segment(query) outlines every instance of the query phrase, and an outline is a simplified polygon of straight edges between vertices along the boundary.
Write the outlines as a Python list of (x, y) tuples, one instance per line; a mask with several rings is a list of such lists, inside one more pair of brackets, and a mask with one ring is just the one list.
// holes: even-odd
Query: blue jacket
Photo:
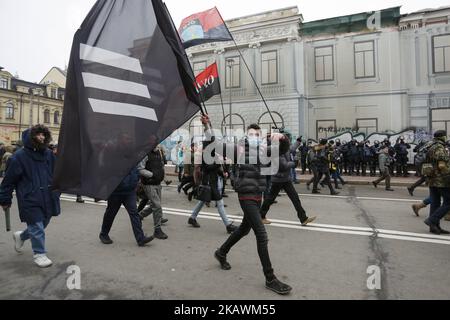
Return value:
[(136, 192), (137, 186), (139, 179), (139, 173), (137, 169), (137, 167), (134, 167), (127, 176), (123, 179), (119, 185), (113, 192), (111, 195), (112, 196), (127, 195), (132, 194)]
[(41, 222), (52, 217), (60, 214), (60, 193), (51, 190), (55, 158), (54, 154), (48, 149), (41, 151), (34, 149), (32, 143), (30, 136), (30, 130), (29, 129), (22, 133), (22, 139), (25, 146), (10, 157), (5, 177), (0, 186), (0, 206), (11, 205), (12, 201), (12, 194), (15, 189), (21, 221), (32, 224), (37, 222)]

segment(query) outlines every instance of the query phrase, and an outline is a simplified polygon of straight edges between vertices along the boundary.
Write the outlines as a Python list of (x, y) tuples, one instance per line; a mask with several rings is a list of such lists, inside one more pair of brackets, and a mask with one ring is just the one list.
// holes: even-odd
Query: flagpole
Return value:
[[(226, 117), (225, 113), (223, 101), (221, 90), (220, 78), (218, 75), (217, 79), (219, 84), (220, 94), (221, 105), (224, 119), (225, 119), (225, 115)], [(217, 65), (217, 60), (216, 63)]]
[[(247, 63), (234, 38), (226, 25), (225, 25), (228, 32), (233, 41), (233, 42), (249, 73), (256, 87), (259, 94), (260, 95), (265, 106), (275, 126), (275, 129), (279, 129), (268, 106), (266, 101), (260, 90), (260, 89)], [(215, 7), (219, 15), (224, 22), (225, 24), (225, 22), (218, 9)]]

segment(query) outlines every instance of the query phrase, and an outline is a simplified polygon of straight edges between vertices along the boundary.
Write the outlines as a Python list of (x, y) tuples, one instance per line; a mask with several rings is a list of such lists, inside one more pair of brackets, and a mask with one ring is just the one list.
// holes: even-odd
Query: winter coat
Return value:
[(135, 193), (136, 191), (139, 180), (139, 173), (137, 169), (137, 167), (134, 167), (127, 176), (123, 179), (119, 185), (113, 192), (110, 196), (114, 196), (129, 195)]
[(0, 205), (4, 206), (12, 204), (12, 194), (15, 189), (19, 209), (20, 221), (32, 224), (46, 220), (53, 216), (58, 216), (60, 213), (60, 193), (51, 190), (52, 186), (53, 172), (55, 164), (55, 156), (49, 149), (43, 150), (38, 150), (33, 147), (30, 135), (29, 129), (22, 134), (22, 139), (24, 143), (24, 147), (16, 152), (9, 160), (8, 167), (6, 171), (5, 177), (0, 186)]

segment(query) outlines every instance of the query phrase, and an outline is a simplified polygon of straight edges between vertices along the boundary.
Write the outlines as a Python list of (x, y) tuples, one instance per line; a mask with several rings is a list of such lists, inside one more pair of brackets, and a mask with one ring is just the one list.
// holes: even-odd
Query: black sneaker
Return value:
[(154, 234), (154, 238), (161, 239), (163, 240), (168, 238), (168, 236), (160, 229), (162, 228), (155, 228)]
[(219, 249), (215, 251), (214, 256), (219, 262), (222, 270), (229, 270), (231, 269), (231, 265), (227, 262), (226, 257), (226, 255), (221, 254)]
[(414, 189), (410, 187), (407, 188), (407, 189), (410, 195), (413, 196)]
[(232, 224), (231, 224), (227, 226), (226, 225), (226, 229), (228, 233), (229, 234), (230, 234), (237, 230), (238, 228), (239, 227)]
[(230, 197), (226, 194), (222, 194), (222, 197), (225, 198)]
[(188, 200), (191, 201), (192, 201), (193, 196), (193, 192), (190, 192), (188, 195)]
[(138, 246), (143, 247), (141, 246), (145, 246), (145, 245), (155, 239), (154, 238), (153, 236), (148, 236), (150, 237), (144, 237), (144, 239), (142, 239), (139, 243), (138, 241)]
[(339, 195), (340, 193), (341, 192), (334, 191), (330, 193), (332, 194), (331, 195), (335, 196), (333, 195)]
[(373, 181), (372, 183), (375, 188), (377, 188), (377, 183)]
[(384, 190), (389, 191), (393, 191), (395, 190), (391, 188), (387, 188)]
[(190, 218), (188, 220), (188, 224), (192, 225), (195, 228), (200, 228), (200, 226), (198, 222), (197, 223), (196, 219)]
[(168, 222), (168, 219), (166, 218), (162, 218), (161, 221), (162, 224), (164, 224)]
[(110, 239), (109, 235), (104, 235), (100, 234), (99, 237), (100, 241), (104, 244), (111, 244), (114, 242)]
[(266, 288), (275, 292), (281, 295), (285, 295), (290, 293), (292, 289), (289, 285), (283, 283), (276, 278), (275, 278), (271, 281), (267, 281), (266, 279), (266, 285), (265, 283)]

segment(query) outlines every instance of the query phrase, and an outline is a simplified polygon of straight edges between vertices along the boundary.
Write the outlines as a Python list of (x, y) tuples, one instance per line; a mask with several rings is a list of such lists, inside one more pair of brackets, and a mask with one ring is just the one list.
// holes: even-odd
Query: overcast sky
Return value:
[[(52, 66), (64, 67), (68, 63), (73, 35), (96, 0), (0, 0), (0, 12), (2, 19), (2, 26), (0, 30), (0, 65), (13, 74), (18, 74), (22, 79), (38, 83)], [(401, 13), (413, 12), (425, 8), (436, 8), (442, 6), (449, 5), (449, 0), (378, 0), (374, 1), (360, 0), (248, 0), (191, 0), (165, 0), (177, 28), (183, 18), (193, 13), (217, 6), (224, 19), (228, 19), (289, 6), (297, 6), (306, 21), (310, 21), (342, 15), (377, 10), (402, 5)]]

